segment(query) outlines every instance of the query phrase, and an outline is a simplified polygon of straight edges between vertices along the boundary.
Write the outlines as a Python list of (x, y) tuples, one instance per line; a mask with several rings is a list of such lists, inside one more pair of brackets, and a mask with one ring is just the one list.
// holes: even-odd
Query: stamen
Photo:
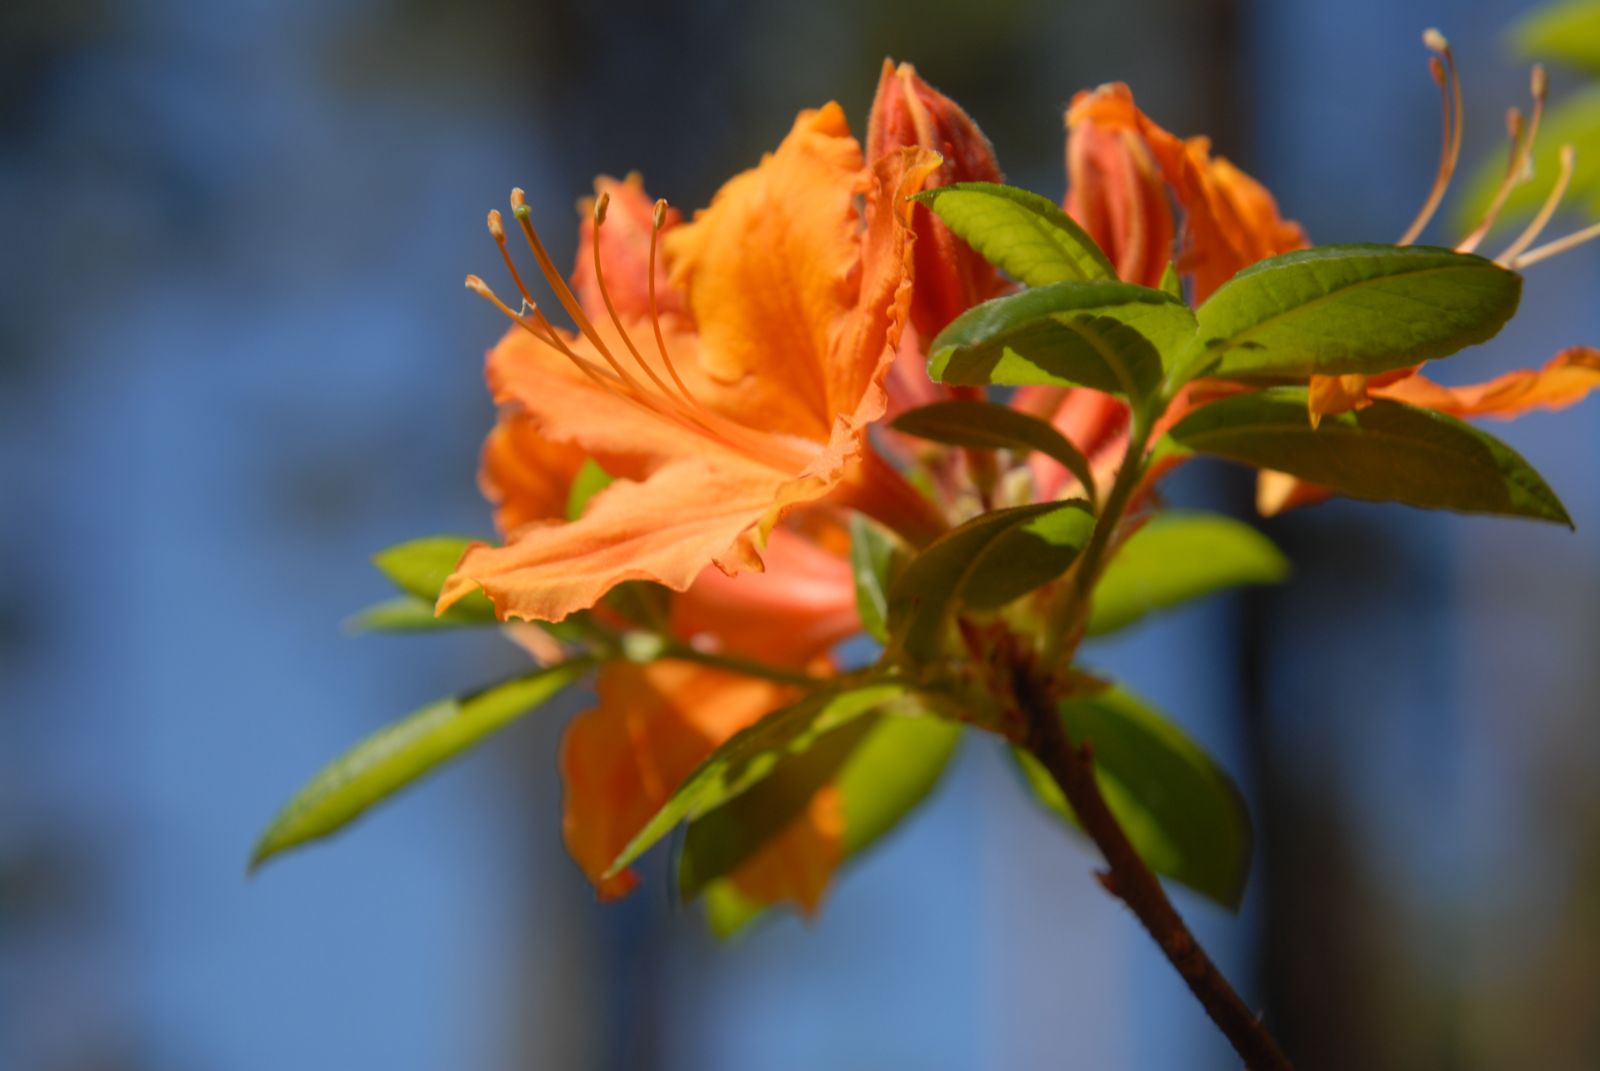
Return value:
[(661, 326), (656, 291), (656, 273), (658, 238), (664, 226), (668, 205), (664, 199), (658, 199), (653, 206), (652, 219), (652, 230), (649, 249), (648, 268), (648, 293), (651, 321), (660, 354), (669, 374), (684, 396), (692, 403), (698, 404), (677, 371), (666, 346)]
[(1461, 85), (1452, 50), (1448, 42), (1438, 30), (1430, 28), (1423, 35), (1424, 45), (1437, 54), (1429, 58), (1430, 73), (1440, 88), (1443, 108), (1443, 140), (1440, 163), (1429, 195), (1419, 213), (1397, 244), (1404, 246), (1412, 244), (1431, 220), (1441, 203), (1459, 160), (1461, 148), (1463, 108)]
[(487, 226), (501, 254), (503, 260), (523, 300), (525, 309), (537, 310), (537, 304), (531, 296), (509, 252), (506, 242), (502, 216), (498, 210), (491, 210), (487, 217)]
[(1518, 270), (1560, 254), (1585, 243), (1600, 237), (1600, 221), (1577, 232), (1539, 247), (1519, 257), (1511, 266)]
[(603, 375), (614, 384), (620, 384), (615, 378), (586, 359), (573, 353), (561, 343), (546, 319), (538, 311), (536, 305), (530, 308), (540, 317), (538, 326), (528, 322), (525, 316), (509, 308), (480, 277), (469, 273), (465, 280), (465, 286), (491, 303), (509, 319), (543, 342), (554, 345), (583, 370), (597, 376)]
[(1575, 165), (1575, 149), (1569, 144), (1561, 146), (1560, 157), (1560, 171), (1556, 180), (1539, 211), (1520, 235), (1495, 259), (1507, 267), (1520, 266), (1519, 257), (1540, 235), (1556, 211), (1570, 183)]
[[(681, 404), (672, 394), (671, 390), (642, 356), (623, 325), (617, 313), (605, 282), (600, 247), (600, 233), (606, 217), (610, 199), (608, 193), (602, 189), (596, 199), (593, 211), (593, 227), (591, 233), (591, 253), (597, 288), (613, 325), (636, 362), (667, 399), (675, 405)], [(693, 408), (693, 400), (689, 399), (691, 413)]]
[(496, 307), (504, 316), (562, 355), (598, 385), (657, 417), (671, 421), (782, 470), (803, 468), (811, 459), (809, 452), (787, 442), (784, 436), (765, 434), (700, 406), (686, 388), (666, 352), (657, 309), (654, 280), (656, 238), (665, 221), (666, 203), (658, 200), (653, 213), (649, 286), (652, 322), (665, 364), (683, 396), (677, 398), (641, 355), (621, 323), (604, 282), (599, 252), (599, 229), (608, 213), (609, 197), (603, 190), (595, 203), (592, 249), (597, 284), (612, 322), (636, 362), (661, 393), (652, 392), (632, 376), (607, 347), (564, 278), (557, 272), (534, 227), (523, 190), (513, 189), (510, 204), (546, 280), (583, 335), (594, 346), (609, 368), (575, 352), (533, 300), (507, 249), (501, 213), (488, 213), (488, 226), (524, 301), (521, 312), (510, 309), (477, 275), (468, 275), (464, 284)]
[(1512, 140), (1506, 173), (1478, 226), (1456, 247), (1458, 252), (1469, 253), (1474, 251), (1496, 222), (1511, 190), (1532, 175), (1532, 152), (1544, 109), (1548, 90), (1548, 80), (1543, 66), (1535, 64), (1530, 74), (1530, 91), (1533, 101), (1531, 119), (1524, 128), (1521, 112), (1513, 107), (1508, 113), (1508, 129)]
[(616, 374), (643, 399), (650, 396), (613, 355), (583, 311), (571, 289), (554, 265), (531, 222), (531, 212), (522, 189), (513, 188), (510, 199), (511, 207), (549, 285), (581, 333), (590, 341)]

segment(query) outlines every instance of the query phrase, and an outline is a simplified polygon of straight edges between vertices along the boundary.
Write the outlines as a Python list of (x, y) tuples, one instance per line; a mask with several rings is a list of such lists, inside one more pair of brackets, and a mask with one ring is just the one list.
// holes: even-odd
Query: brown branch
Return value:
[(1026, 668), (1017, 671), (1014, 690), (1027, 724), (1026, 748), (1047, 768), (1083, 828), (1102, 853), (1110, 869), (1096, 875), (1108, 892), (1125, 902), (1251, 1071), (1292, 1071), (1292, 1066), (1259, 1019), (1238, 995), (1193, 936), (1149, 868), (1140, 857), (1107, 804), (1096, 782), (1091, 744), (1075, 745), (1069, 740), (1046, 688)]

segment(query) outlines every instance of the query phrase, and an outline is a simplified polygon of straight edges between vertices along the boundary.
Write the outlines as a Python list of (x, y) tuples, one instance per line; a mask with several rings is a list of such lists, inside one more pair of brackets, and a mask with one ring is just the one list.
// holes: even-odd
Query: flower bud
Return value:
[(1104, 126), (1090, 120), (1070, 124), (1066, 152), (1069, 187), (1065, 205), (1067, 212), (1083, 227), (1107, 255), (1122, 280), (1157, 288), (1174, 253), (1175, 226), (1171, 204), (1162, 178), (1145, 144), (1130, 130)]
[[(967, 181), (1000, 182), (1001, 175), (991, 144), (971, 118), (958, 105), (922, 80), (910, 64), (895, 65), (886, 59), (869, 121), (867, 147), (869, 161), (901, 148), (914, 145), (940, 153), (944, 162), (927, 180), (929, 188)], [(915, 206), (912, 225), (917, 239), (914, 254), (915, 286), (911, 316), (913, 327), (927, 340), (966, 309), (998, 293), (1002, 285), (997, 271), (922, 205)]]

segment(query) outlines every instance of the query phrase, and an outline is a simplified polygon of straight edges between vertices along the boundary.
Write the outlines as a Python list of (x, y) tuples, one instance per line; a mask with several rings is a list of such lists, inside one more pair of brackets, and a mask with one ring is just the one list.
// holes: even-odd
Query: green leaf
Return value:
[(959, 183), (922, 192), (914, 198), (931, 208), (950, 229), (998, 268), (1030, 287), (1068, 280), (1115, 280), (1115, 269), (1090, 236), (1057, 205), (1043, 196), (1013, 187), (988, 183)]
[[(872, 731), (857, 745), (834, 779), (841, 793), (844, 815), (844, 861), (850, 862), (875, 845), (924, 800), (939, 781), (960, 738), (959, 724), (930, 718), (885, 717), (877, 719)], [(709, 925), (717, 937), (729, 938), (765, 912), (768, 906), (744, 897), (730, 879), (720, 877), (706, 882), (701, 892)], [(723, 808), (744, 808), (751, 791)], [(746, 845), (736, 857), (741, 860), (760, 845)], [(691, 826), (684, 851), (694, 839), (698, 823)]]
[(1182, 281), (1174, 263), (1169, 262), (1163, 274), (1159, 288), (1181, 302), (1185, 300)]
[(1542, 5), (1517, 22), (1513, 34), (1518, 53), (1527, 59), (1548, 59), (1568, 64), (1593, 75), (1600, 75), (1600, 4), (1590, 0), (1569, 0), (1569, 2)]
[(1379, 399), (1363, 410), (1325, 417), (1315, 430), (1308, 424), (1306, 388), (1277, 388), (1225, 398), (1193, 412), (1169, 432), (1172, 439), (1185, 447), (1259, 467), (1285, 472), (1351, 497), (1377, 501), (1397, 501), (1424, 508), (1528, 517), (1571, 525), (1567, 512), (1540, 475), (1506, 444), (1480, 430), (1443, 414)]
[(337, 831), (370, 807), (382, 801), (545, 702), (578, 679), (592, 665), (589, 659), (575, 659), (462, 698), (443, 699), (373, 734), (321, 770), (280, 811), (257, 842), (249, 862), (252, 871), (273, 855)]
[[(1253, 840), (1250, 819), (1242, 797), (1228, 775), (1181, 729), (1123, 688), (1113, 688), (1094, 696), (1061, 702), (1059, 710), (1070, 740), (1092, 745), (1097, 780), (1105, 799), (1140, 855), (1152, 869), (1234, 910), (1241, 902), (1249, 874)], [(1014, 752), (1039, 801), (1063, 818), (1072, 818), (1062, 793), (1043, 766), (1028, 753)]]
[(592, 458), (586, 458), (574, 475), (570, 486), (566, 514), (569, 521), (578, 519), (594, 495), (612, 483), (614, 479)]
[[(468, 546), (477, 541), (465, 537), (449, 536), (433, 536), (409, 541), (383, 550), (373, 556), (373, 563), (398, 589), (431, 603), (436, 600), (445, 581), (452, 573)], [(475, 591), (454, 604), (451, 612), (460, 618), (488, 621), (496, 620), (492, 604), (481, 591)]]
[(1263, 260), (1232, 277), (1199, 308), (1194, 352), (1181, 363), (1180, 381), (1203, 373), (1227, 378), (1302, 377), (1312, 374), (1373, 373), (1440, 358), (1493, 337), (1517, 310), (1522, 282), (1518, 275), (1480, 256), (1421, 246), (1346, 245), (1317, 247)]
[(950, 445), (991, 449), (1007, 449), (1022, 455), (1036, 450), (1061, 463), (1084, 487), (1093, 501), (1096, 491), (1089, 462), (1070, 440), (1048, 422), (1008, 406), (980, 400), (957, 399), (929, 404), (903, 413), (893, 421), (892, 427), (906, 434)]
[(1062, 282), (996, 298), (968, 310), (941, 331), (930, 346), (929, 375), (937, 381), (961, 385), (1081, 385), (1138, 399), (1150, 396), (1162, 377), (1165, 361), (1192, 344), (1196, 315), (1181, 301), (1162, 291), (1119, 282)]
[(1092, 531), (1094, 517), (1082, 501), (1042, 503), (999, 510), (978, 516), (935, 540), (908, 564), (891, 591), (890, 608), (891, 631), (906, 653), (922, 661), (938, 654), (948, 623), (960, 602), (982, 609), (995, 609), (1061, 574), (1072, 562)]
[(1236, 585), (1278, 583), (1287, 577), (1290, 563), (1268, 538), (1249, 525), (1223, 516), (1188, 513), (1161, 513), (1146, 524), (1117, 551), (1096, 586), (1088, 629), (1089, 635), (1102, 635), (1128, 626), (1150, 613)]
[(898, 547), (893, 537), (880, 527), (857, 513), (852, 513), (849, 522), (851, 540), (850, 559), (854, 581), (857, 610), (864, 630), (880, 643), (888, 642), (888, 594), (894, 562)]
[(871, 714), (920, 715), (922, 705), (903, 683), (881, 683), (850, 690), (820, 692), (772, 713), (726, 741), (689, 776), (617, 857), (609, 872), (613, 874), (625, 868), (685, 819), (699, 819), (768, 777), (783, 763), (811, 750), (831, 734)]
[(403, 594), (365, 608), (347, 620), (346, 627), (355, 632), (431, 632), (463, 628), (479, 628), (501, 624), (492, 615), (486, 616), (469, 612), (458, 613), (454, 606), (440, 615), (435, 615), (434, 602)]
[(818, 789), (832, 782), (839, 790), (844, 816), (843, 859), (848, 862), (878, 841), (925, 798), (939, 779), (960, 737), (960, 725), (930, 717), (870, 716), (829, 735), (808, 752), (781, 765), (766, 780), (689, 825), (679, 858), (679, 890), (684, 899), (692, 899), (719, 883), (801, 815)]

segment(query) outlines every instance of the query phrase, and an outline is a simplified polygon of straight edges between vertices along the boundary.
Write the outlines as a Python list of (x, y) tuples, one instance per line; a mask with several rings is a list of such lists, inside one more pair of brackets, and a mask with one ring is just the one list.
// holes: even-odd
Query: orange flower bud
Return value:
[(1162, 177), (1144, 143), (1131, 131), (1086, 121), (1071, 126), (1066, 151), (1069, 190), (1064, 207), (1106, 253), (1122, 280), (1150, 287), (1158, 287), (1174, 252), (1175, 224), (1171, 205)]
[[(969, 181), (1000, 182), (1002, 177), (991, 144), (973, 120), (955, 103), (922, 80), (911, 65), (885, 61), (868, 125), (867, 158), (875, 161), (899, 148), (913, 145), (940, 153), (944, 162), (927, 180), (928, 188)], [(1002, 282), (993, 267), (956, 236), (926, 208), (918, 204), (914, 210), (913, 227), (917, 239), (914, 254), (915, 287), (911, 316), (913, 326), (923, 338), (930, 338), (964, 310), (998, 293)]]

